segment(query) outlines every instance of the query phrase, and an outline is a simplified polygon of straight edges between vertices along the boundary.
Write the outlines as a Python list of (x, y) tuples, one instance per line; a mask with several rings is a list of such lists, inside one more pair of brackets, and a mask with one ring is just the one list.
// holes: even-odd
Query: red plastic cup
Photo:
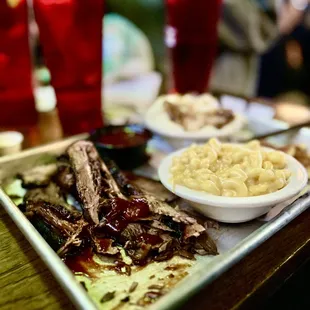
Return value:
[(172, 74), (174, 87), (174, 91), (182, 94), (191, 92), (198, 93), (202, 93), (206, 91), (208, 87), (209, 80), (217, 49), (217, 27), (220, 15), (222, 0), (166, 0), (167, 24), (165, 31), (165, 41), (166, 45), (169, 49), (172, 65)]
[(81, 0), (60, 0), (56, 1), (48, 0), (33, 0), (35, 16), (39, 27), (40, 37), (40, 41), (42, 45), (44, 58), (47, 66), (51, 72), (52, 84), (55, 89), (59, 113), (64, 132), (66, 135), (84, 132), (103, 125), (103, 118), (101, 108), (102, 70), (102, 23), (104, 11), (104, 0), (93, 0), (89, 1)]
[(32, 69), (29, 44), (28, 39), (28, 16), (26, 0), (21, 0), (14, 7), (10, 7), (7, 1), (3, 0), (0, 3), (0, 104), (1, 108), (0, 119), (0, 128), (12, 128), (33, 126), (37, 123), (37, 118), (32, 91)]

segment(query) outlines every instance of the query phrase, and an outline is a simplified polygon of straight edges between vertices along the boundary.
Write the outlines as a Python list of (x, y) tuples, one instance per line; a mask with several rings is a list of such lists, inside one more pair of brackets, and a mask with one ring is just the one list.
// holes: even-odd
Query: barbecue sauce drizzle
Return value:
[[(109, 209), (106, 215), (101, 214), (102, 218), (99, 226), (95, 228), (95, 232), (99, 237), (98, 241), (102, 249), (105, 250), (111, 245), (111, 237), (117, 238), (128, 225), (140, 219), (148, 217), (150, 214), (150, 210), (147, 201), (141, 197), (136, 197), (130, 200), (126, 200), (121, 198), (114, 198), (109, 200), (109, 205), (104, 208)], [(95, 273), (90, 270), (106, 268), (98, 264), (93, 259), (94, 255), (90, 247), (88, 247), (76, 256), (67, 256), (64, 261), (69, 268), (75, 273), (81, 273), (86, 274), (91, 277), (95, 277)], [(144, 233), (137, 237), (138, 242), (146, 243), (152, 245), (160, 244), (162, 241), (161, 237), (152, 234)], [(119, 272), (118, 268), (112, 268), (117, 272)]]

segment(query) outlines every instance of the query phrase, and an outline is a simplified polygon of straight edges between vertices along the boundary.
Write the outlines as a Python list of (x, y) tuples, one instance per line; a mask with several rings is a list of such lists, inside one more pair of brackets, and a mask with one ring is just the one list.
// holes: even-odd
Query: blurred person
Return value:
[(310, 95), (309, 79), (310, 77), (310, 31), (304, 23), (304, 18), (306, 18), (308, 13), (307, 11), (308, 1), (281, 1), (282, 6), (278, 7), (278, 27), (282, 35), (276, 44), (261, 57), (261, 68), (258, 95), (266, 97), (289, 97), (291, 102), (295, 97), (295, 101), (307, 103), (306, 95)]
[[(288, 92), (300, 93), (299, 97), (302, 96), (310, 95), (309, 81), (310, 77), (309, 56), (305, 48), (304, 43), (293, 34), (287, 38), (283, 39), (280, 43), (262, 57), (260, 79), (258, 95), (264, 97), (269, 97), (273, 98)], [(309, 35), (307, 40), (309, 40)]]
[(283, 35), (289, 35), (295, 29), (297, 25), (301, 23), (309, 3), (309, 0), (274, 0), (276, 1), (277, 21), (279, 32)]
[(236, 95), (246, 97), (251, 97), (255, 95), (258, 77), (259, 55), (264, 52), (275, 39), (277, 35), (277, 28), (275, 24), (264, 11), (257, 1), (247, 0), (224, 0), (222, 16), (219, 26), (220, 51), (213, 70), (213, 74), (211, 80), (211, 90), (221, 93), (227, 92)]
[[(297, 0), (288, 1), (256, 0), (225, 0), (222, 17), (219, 27), (220, 48), (220, 52), (215, 64), (211, 81), (211, 90), (222, 93), (227, 92), (236, 95), (246, 97), (253, 97), (257, 95), (259, 78), (260, 56), (275, 45), (285, 35), (293, 29), (301, 22), (302, 14), (306, 7), (300, 4), (295, 9)], [(276, 15), (274, 19), (272, 15)]]
[(291, 39), (286, 42), (285, 46), (286, 66), (286, 71), (283, 88), (286, 91), (291, 91), (298, 90), (304, 93), (309, 92), (309, 73), (307, 69), (304, 65), (304, 59), (302, 47), (300, 43), (297, 40)]

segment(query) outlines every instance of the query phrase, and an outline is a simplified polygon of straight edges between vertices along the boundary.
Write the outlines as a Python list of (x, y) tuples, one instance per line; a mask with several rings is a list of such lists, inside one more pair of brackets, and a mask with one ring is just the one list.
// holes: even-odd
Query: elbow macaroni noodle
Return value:
[(271, 193), (281, 189), (286, 186), (291, 175), (290, 171), (286, 169), (286, 162), (285, 153), (278, 151), (273, 151), (267, 152), (262, 149), (259, 141), (252, 141), (244, 145), (220, 143), (217, 139), (212, 139), (204, 145), (193, 145), (183, 152), (180, 156), (174, 157), (170, 171), (172, 175), (172, 181), (174, 185), (182, 185), (191, 189), (206, 192), (218, 196), (239, 197), (256, 196)]

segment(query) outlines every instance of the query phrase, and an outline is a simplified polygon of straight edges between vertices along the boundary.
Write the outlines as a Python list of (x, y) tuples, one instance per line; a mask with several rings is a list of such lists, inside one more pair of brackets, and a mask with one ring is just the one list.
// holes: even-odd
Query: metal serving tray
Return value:
[[(307, 193), (289, 206), (276, 217), (268, 222), (258, 220), (238, 225), (220, 224), (220, 230), (211, 230), (210, 233), (216, 241), (220, 255), (214, 257), (206, 256), (197, 258), (188, 271), (188, 275), (183, 279), (168, 293), (162, 297), (155, 303), (149, 306), (149, 309), (169, 309), (176, 308), (181, 304), (183, 300), (188, 298), (202, 287), (208, 284), (233, 265), (295, 218), (310, 206), (310, 195)], [(32, 225), (1, 188), (0, 191), (0, 202), (16, 224), (48, 267), (77, 308), (82, 309), (96, 309), (100, 308), (100, 303), (91, 291), (86, 292), (79, 282), (80, 278), (72, 273), (36, 230)], [(12, 156), (8, 156), (0, 158), (0, 182), (14, 175), (19, 172), (30, 168), (40, 163), (46, 154), (51, 154), (55, 155), (60, 154), (74, 141), (85, 138), (85, 135), (80, 135), (63, 141), (28, 150)], [(103, 309), (113, 308), (116, 305), (112, 302), (102, 304)], [(141, 309), (141, 306), (130, 304), (127, 309)], [(109, 282), (105, 284), (107, 289), (114, 289), (118, 286), (110, 287), (114, 285)]]

